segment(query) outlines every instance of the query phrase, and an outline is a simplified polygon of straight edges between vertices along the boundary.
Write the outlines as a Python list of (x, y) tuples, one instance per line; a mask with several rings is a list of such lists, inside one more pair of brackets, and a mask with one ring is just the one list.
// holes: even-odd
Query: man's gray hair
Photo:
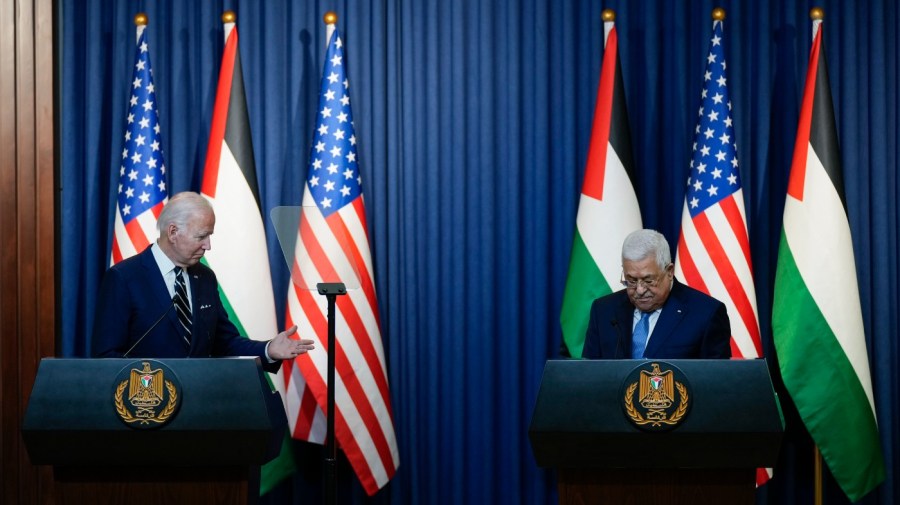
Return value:
[(157, 228), (162, 234), (170, 224), (175, 224), (181, 229), (186, 228), (189, 218), (200, 212), (205, 211), (213, 212), (213, 208), (208, 200), (200, 194), (193, 192), (182, 192), (172, 196), (164, 207), (159, 216), (157, 223)]
[(656, 263), (662, 271), (671, 263), (671, 256), (669, 244), (665, 237), (660, 233), (654, 230), (648, 229), (641, 229), (631, 233), (625, 238), (622, 248), (622, 261), (641, 261), (653, 255), (656, 259)]

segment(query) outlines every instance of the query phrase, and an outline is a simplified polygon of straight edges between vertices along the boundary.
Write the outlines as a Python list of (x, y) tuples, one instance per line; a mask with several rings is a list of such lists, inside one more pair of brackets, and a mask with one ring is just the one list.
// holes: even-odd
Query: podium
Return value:
[(256, 358), (180, 359), (45, 359), (41, 361), (23, 422), (22, 435), (32, 464), (53, 465), (55, 503), (230, 504), (256, 503), (259, 497), (259, 466), (278, 455), (287, 423), (279, 393), (272, 391)]
[[(538, 465), (557, 469), (559, 504), (570, 504), (755, 504), (755, 469), (775, 466), (784, 430), (784, 425), (765, 360), (550, 360), (546, 363), (529, 431), (533, 453)], [(640, 404), (651, 404), (654, 399), (658, 404), (642, 412)], [(662, 404), (670, 404), (670, 411), (663, 414)]]

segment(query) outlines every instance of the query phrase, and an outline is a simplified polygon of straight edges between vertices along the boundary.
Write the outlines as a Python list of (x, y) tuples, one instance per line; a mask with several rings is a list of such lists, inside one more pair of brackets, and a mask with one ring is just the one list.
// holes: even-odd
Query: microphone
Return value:
[(135, 342), (122, 356), (123, 358), (127, 358), (129, 354), (150, 332), (160, 323), (175, 304), (176, 299), (173, 295), (171, 302), (166, 309), (159, 317)]

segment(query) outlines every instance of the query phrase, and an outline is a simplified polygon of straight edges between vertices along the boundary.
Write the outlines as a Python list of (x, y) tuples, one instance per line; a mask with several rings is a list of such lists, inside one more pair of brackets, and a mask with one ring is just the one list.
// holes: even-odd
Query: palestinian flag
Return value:
[(592, 303), (595, 299), (620, 289), (622, 243), (628, 234), (642, 227), (640, 209), (633, 185), (633, 164), (630, 135), (621, 67), (618, 57), (618, 45), (613, 12), (605, 9), (604, 14), (606, 41), (583, 185), (576, 220), (576, 227), (560, 318), (564, 342), (571, 356), (577, 358), (581, 356)]
[[(221, 298), (230, 318), (242, 335), (261, 340), (271, 339), (278, 333), (275, 307), (265, 232), (259, 201), (259, 195), (238, 46), (238, 35), (233, 16), (223, 15), (225, 21), (225, 45), (212, 121), (210, 138), (201, 188), (201, 192), (212, 204), (216, 214), (215, 245), (204, 257), (216, 274), (219, 282)], [(261, 495), (296, 470), (289, 446), (286, 442), (279, 457), (263, 466), (261, 474)], [(283, 380), (280, 373), (271, 380), (284, 399)]]
[(885, 471), (879, 438), (849, 223), (844, 192), (843, 177), (832, 101), (822, 38), (821, 20), (813, 24), (814, 35), (787, 194), (778, 258), (773, 307), (773, 333), (782, 377), (803, 421), (835, 479), (851, 501), (856, 502), (885, 479)]

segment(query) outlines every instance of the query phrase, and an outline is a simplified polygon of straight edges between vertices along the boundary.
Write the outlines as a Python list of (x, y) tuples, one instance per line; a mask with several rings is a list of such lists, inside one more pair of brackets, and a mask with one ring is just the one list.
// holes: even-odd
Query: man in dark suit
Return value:
[[(124, 357), (169, 358), (233, 356), (257, 356), (268, 371), (277, 371), (282, 359), (291, 359), (314, 348), (312, 340), (291, 338), (296, 332), (296, 325), (267, 342), (252, 340), (240, 335), (229, 319), (219, 296), (217, 280), (213, 270), (198, 262), (211, 247), (210, 237), (214, 231), (215, 215), (209, 202), (198, 193), (184, 192), (172, 197), (161, 212), (157, 222), (160, 235), (158, 240), (142, 252), (111, 267), (104, 276), (98, 296), (92, 343), (92, 354), (96, 357)], [(178, 301), (179, 282), (183, 294)]]
[(582, 357), (588, 359), (660, 359), (731, 358), (730, 324), (724, 303), (675, 280), (669, 245), (664, 236), (654, 230), (637, 230), (625, 238), (622, 250), (622, 282), (624, 289), (597, 299), (592, 304)]

